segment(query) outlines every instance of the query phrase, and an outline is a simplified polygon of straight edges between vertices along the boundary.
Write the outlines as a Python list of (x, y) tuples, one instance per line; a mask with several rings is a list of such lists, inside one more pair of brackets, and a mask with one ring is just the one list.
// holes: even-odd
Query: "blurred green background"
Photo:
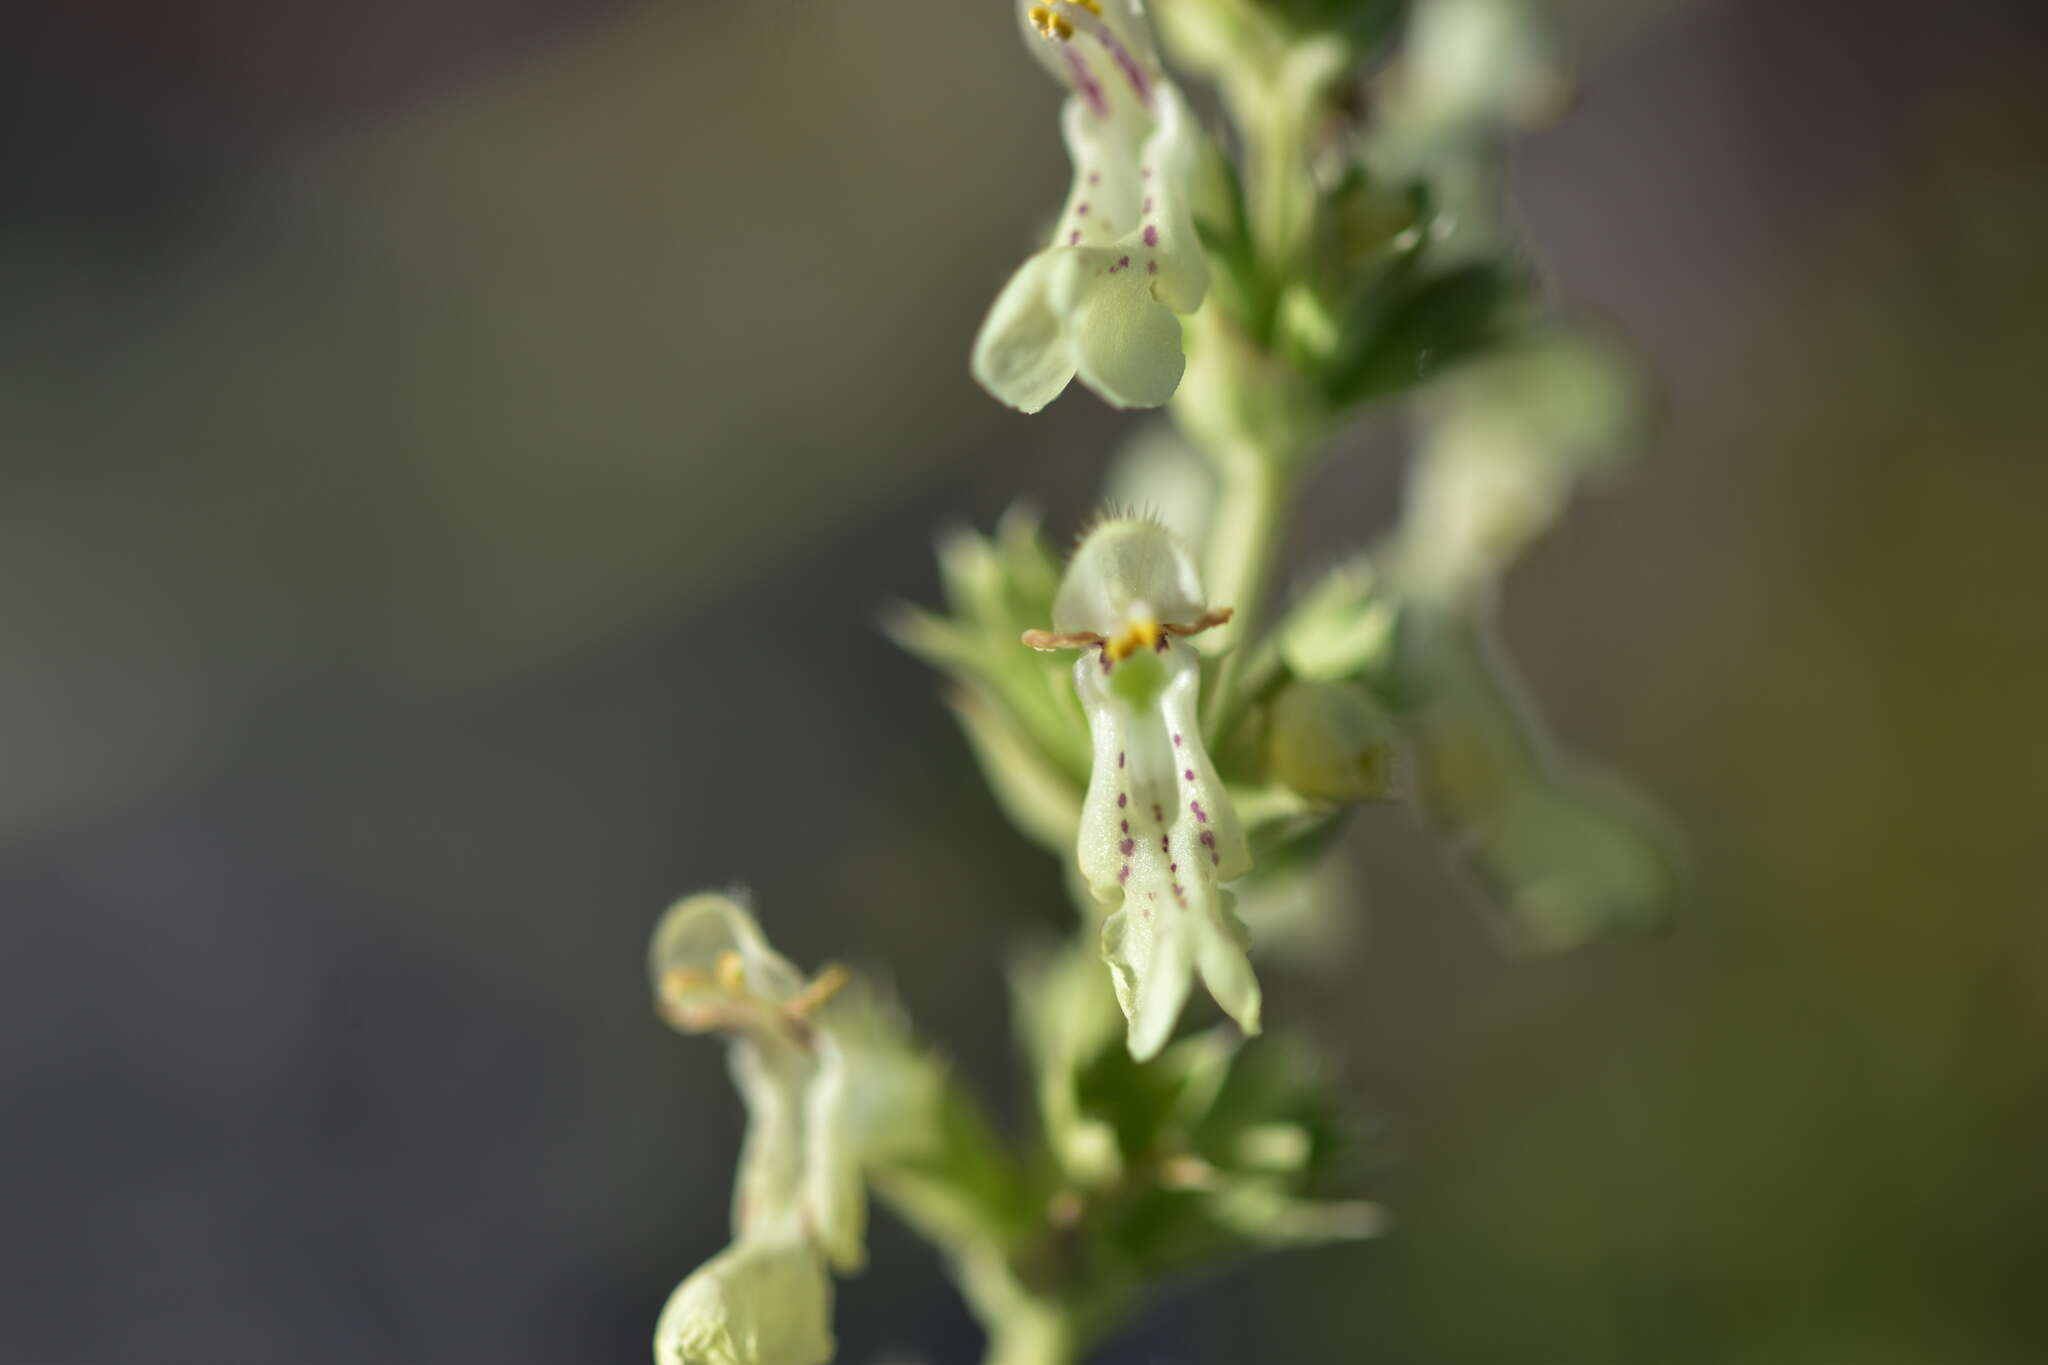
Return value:
[[(677, 893), (744, 880), (791, 955), (875, 965), (999, 1110), (1019, 1116), (997, 948), (1068, 922), (1057, 868), (1010, 834), (920, 670), (873, 629), (885, 600), (934, 598), (930, 532), (1034, 492), (1064, 532), (1130, 423), (1077, 391), (1033, 421), (998, 409), (965, 376), (971, 329), (1064, 187), (1056, 99), (995, 0), (903, 7), (475, 0), (347, 5), (82, 0), (32, 7), (0, 45), (0, 630), (0, 1360), (545, 1362), (638, 1360), (666, 1290), (720, 1243), (739, 1118), (715, 1047), (670, 1036), (650, 1015), (639, 957), (656, 914)], [(1395, 1212), (1391, 1236), (1186, 1288), (1102, 1352), (1103, 1362), (2013, 1365), (2048, 1359), (2048, 910), (2040, 883), (2048, 800), (2048, 460), (2046, 26), (2033, 4), (1577, 0), (1559, 13), (1586, 84), (1573, 118), (1516, 147), (1515, 203), (1566, 311), (1634, 338), (1665, 384), (1662, 432), (1629, 475), (1585, 502), (1510, 584), (1507, 635), (1563, 737), (1656, 790), (1691, 835), (1698, 895), (1666, 938), (1511, 963), (1412, 818), (1373, 811), (1348, 849), (1371, 901), (1330, 977), (1269, 983), (1272, 1013), (1327, 1042), (1376, 1138), (1365, 1187)], [(976, 1336), (927, 1251), (885, 1224), (873, 1268), (842, 1291), (842, 1360), (971, 1360)], [(1304, 572), (1389, 522), (1403, 449), (1390, 413), (1317, 476), (1294, 559)]]

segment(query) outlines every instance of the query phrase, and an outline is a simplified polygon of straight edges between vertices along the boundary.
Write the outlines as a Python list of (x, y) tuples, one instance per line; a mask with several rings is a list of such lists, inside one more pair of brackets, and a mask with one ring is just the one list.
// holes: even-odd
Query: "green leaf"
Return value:
[(1123, 1018), (1097, 952), (1084, 933), (1056, 949), (1027, 952), (1015, 959), (1009, 978), (1017, 1034), (1033, 1070), (1040, 1123), (1048, 1145), (1066, 1178), (1088, 1188), (1106, 1185), (1124, 1176), (1122, 1154), (1116, 1130), (1100, 1117), (1084, 1113), (1080, 1083), (1083, 1071), (1111, 1050), (1122, 1057)]
[(1407, 0), (1254, 0), (1260, 8), (1272, 14), (1290, 29), (1301, 35), (1333, 34), (1342, 37), (1363, 54), (1371, 54), (1387, 41), (1400, 25), (1408, 7)]
[(1083, 790), (1070, 774), (1035, 745), (1007, 711), (982, 688), (962, 687), (949, 694), (947, 701), (968, 740), (981, 771), (1002, 811), (1022, 833), (1043, 847), (1063, 855), (1071, 851), (1080, 815)]
[(1334, 406), (1346, 406), (1416, 386), (1451, 365), (1484, 349), (1503, 334), (1511, 313), (1526, 291), (1519, 274), (1496, 262), (1474, 262), (1425, 276), (1406, 269), (1390, 271), (1356, 300), (1345, 318), (1338, 346), (1320, 375), (1324, 398)]
[(1273, 287), (1266, 278), (1251, 225), (1242, 181), (1232, 161), (1211, 145), (1196, 172), (1195, 228), (1211, 265), (1210, 297), (1218, 308), (1253, 338), (1264, 338), (1270, 329), (1275, 303)]

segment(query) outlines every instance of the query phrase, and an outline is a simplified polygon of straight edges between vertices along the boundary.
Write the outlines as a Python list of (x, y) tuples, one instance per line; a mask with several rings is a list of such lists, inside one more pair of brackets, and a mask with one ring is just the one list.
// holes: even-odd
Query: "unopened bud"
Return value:
[(1342, 683), (1296, 682), (1284, 689), (1272, 703), (1267, 734), (1267, 768), (1272, 777), (1305, 796), (1332, 801), (1382, 800), (1392, 794), (1395, 726), (1390, 716), (1360, 687)]

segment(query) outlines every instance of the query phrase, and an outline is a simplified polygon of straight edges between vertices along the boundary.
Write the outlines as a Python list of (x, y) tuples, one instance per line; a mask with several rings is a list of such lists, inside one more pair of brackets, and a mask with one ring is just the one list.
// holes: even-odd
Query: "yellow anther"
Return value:
[(1129, 624), (1123, 633), (1105, 643), (1105, 651), (1112, 661), (1119, 662), (1142, 649), (1156, 648), (1160, 640), (1167, 631), (1158, 621), (1147, 620)]
[(1049, 7), (1035, 6), (1027, 10), (1027, 18), (1045, 37), (1062, 41), (1070, 40), (1074, 31), (1071, 22), (1053, 12)]
[(711, 984), (711, 979), (697, 969), (680, 967), (668, 970), (662, 978), (661, 993), (664, 999), (670, 1002), (676, 1002), (686, 995), (703, 989)]
[(720, 954), (715, 963), (718, 983), (728, 992), (736, 995), (744, 993), (746, 986), (744, 962), (737, 951), (728, 950)]
[(1067, 2), (1086, 10), (1097, 17), (1101, 17), (1103, 12), (1099, 0), (1067, 0)]

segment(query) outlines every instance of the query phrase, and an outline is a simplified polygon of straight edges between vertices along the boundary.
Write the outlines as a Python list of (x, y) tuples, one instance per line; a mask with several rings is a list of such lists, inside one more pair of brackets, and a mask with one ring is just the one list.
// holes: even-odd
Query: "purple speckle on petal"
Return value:
[(1075, 211), (1078, 216), (1085, 216), (1090, 210), (1090, 205), (1086, 200), (1077, 205)]
[(1123, 808), (1127, 806), (1128, 796), (1124, 793), (1120, 793), (1117, 802), (1119, 808)]
[(1080, 231), (1077, 229), (1069, 232), (1068, 245), (1075, 245), (1079, 244), (1082, 235)]
[(1080, 58), (1071, 44), (1062, 44), (1059, 50), (1064, 58), (1074, 87), (1097, 116), (1106, 118), (1109, 113), (1109, 106), (1106, 96), (1087, 63)]
[(1131, 870), (1130, 865), (1126, 864), (1122, 866), (1118, 875), (1118, 880), (1120, 884), (1127, 883), (1131, 874)]
[(1162, 853), (1170, 852), (1168, 836), (1162, 834), (1161, 839), (1161, 849)]
[(1141, 212), (1148, 213), (1152, 211), (1154, 202), (1152, 197), (1149, 196), (1144, 199)]
[(1130, 256), (1122, 256), (1117, 263), (1119, 269), (1128, 267), (1130, 263)]
[(1158, 228), (1154, 225), (1147, 225), (1144, 230), (1143, 239), (1146, 246), (1158, 246)]
[(1126, 755), (1124, 751), (1120, 751), (1118, 757), (1118, 766), (1121, 770), (1125, 765), (1126, 759)]
[(1213, 831), (1206, 830), (1201, 832), (1200, 837), (1200, 842), (1205, 846), (1213, 849), (1215, 845), (1215, 837)]
[(1120, 848), (1120, 852), (1126, 857), (1130, 856), (1134, 849), (1134, 840), (1126, 838), (1121, 841)]
[(1182, 733), (1176, 732), (1172, 734), (1172, 743), (1176, 746), (1182, 745), (1183, 740)]
[(1207, 823), (1209, 818), (1198, 800), (1190, 801), (1190, 809), (1200, 822)]
[(1100, 173), (1096, 171), (1089, 171), (1087, 178), (1087, 182), (1091, 185), (1096, 185), (1100, 183)]
[(1121, 831), (1127, 835), (1129, 832), (1129, 822), (1127, 819), (1120, 821)]
[(1156, 261), (1148, 261), (1147, 266), (1147, 274), (1156, 274), (1158, 270), (1158, 266)]
[(1153, 102), (1152, 93), (1147, 75), (1130, 53), (1116, 37), (1113, 31), (1099, 26), (1090, 33), (1110, 54), (1120, 68), (1141, 102), (1149, 108)]
[(1184, 779), (1191, 782), (1195, 780), (1195, 773), (1192, 768), (1184, 769)]

